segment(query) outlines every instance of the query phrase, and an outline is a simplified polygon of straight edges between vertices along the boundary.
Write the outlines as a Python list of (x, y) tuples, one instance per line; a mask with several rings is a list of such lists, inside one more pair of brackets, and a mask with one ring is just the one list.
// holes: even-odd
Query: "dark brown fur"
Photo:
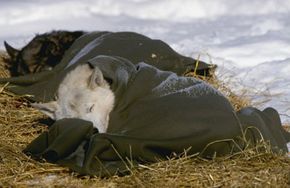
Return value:
[(71, 32), (67, 31), (53, 31), (51, 32), (37, 35), (25, 46), (21, 50), (17, 50), (12, 47), (6, 42), (4, 43), (6, 50), (10, 57), (5, 61), (10, 72), (12, 76), (18, 76), (52, 69), (56, 65), (60, 62), (66, 50), (72, 45), (75, 40), (86, 32), (80, 31)]

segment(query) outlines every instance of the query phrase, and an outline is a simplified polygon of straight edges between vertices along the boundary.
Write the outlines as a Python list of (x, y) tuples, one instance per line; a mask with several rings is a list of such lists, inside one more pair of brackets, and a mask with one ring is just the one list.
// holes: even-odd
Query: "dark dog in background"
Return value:
[(72, 45), (74, 41), (85, 33), (84, 31), (76, 31), (72, 32), (66, 31), (51, 31), (53, 32), (45, 33), (40, 35), (36, 35), (29, 43), (20, 50), (18, 50), (9, 45), (5, 40), (4, 45), (8, 54), (11, 57), (4, 60), (12, 76), (18, 76), (52, 69), (56, 65), (60, 62), (66, 50)]

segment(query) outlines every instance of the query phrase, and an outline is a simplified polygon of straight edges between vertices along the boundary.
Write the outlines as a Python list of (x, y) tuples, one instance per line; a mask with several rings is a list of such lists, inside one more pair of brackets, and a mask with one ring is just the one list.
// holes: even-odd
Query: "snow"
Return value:
[(6, 40), (15, 47), (21, 47), (31, 39), (35, 34), (49, 31), (53, 29), (84, 30), (92, 31), (99, 30), (122, 31), (133, 31), (141, 33), (153, 38), (157, 38), (165, 41), (178, 52), (196, 58), (200, 55), (202, 60), (219, 65), (217, 72), (219, 77), (229, 81), (229, 85), (235, 92), (246, 96), (253, 100), (254, 105), (260, 109), (271, 106), (278, 110), (284, 123), (290, 123), (290, 78), (289, 74), (290, 68), (290, 0), (182, 0), (105, 0), (85, 0), (81, 1), (71, 0), (56, 1), (46, 0), (14, 0), (8, 1), (0, 0), (0, 48), (3, 49), (3, 41)]

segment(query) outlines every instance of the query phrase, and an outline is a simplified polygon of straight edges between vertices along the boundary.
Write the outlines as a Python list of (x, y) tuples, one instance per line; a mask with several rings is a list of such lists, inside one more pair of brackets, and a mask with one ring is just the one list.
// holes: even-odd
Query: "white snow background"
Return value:
[(253, 100), (254, 106), (262, 110), (270, 105), (278, 110), (284, 124), (290, 123), (290, 0), (156, 0), (84, 0), (80, 1), (74, 0), (9, 0), (0, 0), (0, 49), (3, 49), (3, 40), (7, 41), (15, 47), (19, 48), (26, 44), (35, 34), (61, 29), (70, 30), (81, 30), (94, 31), (99, 30), (122, 31), (133, 31), (141, 33), (153, 38), (160, 39), (166, 42), (177, 51), (182, 54), (196, 58), (201, 54), (201, 59), (209, 63), (211, 62), (219, 66), (217, 72), (220, 79), (230, 80), (229, 86), (237, 93), (245, 95)]

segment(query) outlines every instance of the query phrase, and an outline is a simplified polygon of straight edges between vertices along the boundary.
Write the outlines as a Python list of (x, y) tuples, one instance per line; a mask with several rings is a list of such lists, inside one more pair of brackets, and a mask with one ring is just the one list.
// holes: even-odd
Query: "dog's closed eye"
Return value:
[(94, 104), (89, 108), (89, 112), (92, 112), (95, 105)]

